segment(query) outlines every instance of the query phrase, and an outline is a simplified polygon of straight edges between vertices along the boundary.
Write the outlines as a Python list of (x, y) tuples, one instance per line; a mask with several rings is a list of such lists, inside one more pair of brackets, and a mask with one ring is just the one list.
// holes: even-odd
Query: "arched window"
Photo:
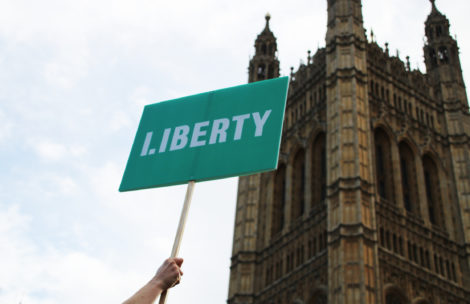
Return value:
[(409, 302), (407, 298), (400, 289), (396, 286), (392, 286), (388, 288), (387, 287), (385, 294), (385, 304), (408, 304)]
[(403, 197), (404, 204), (405, 208), (408, 212), (412, 212), (419, 215), (419, 204), (417, 186), (416, 168), (415, 164), (414, 155), (411, 149), (405, 142), (401, 142), (399, 145), (400, 163), (402, 183)]
[(449, 58), (448, 51), (446, 47), (443, 46), (439, 48), (438, 52), (438, 56), (439, 62), (446, 64), (449, 62)]
[(429, 52), (429, 56), (430, 58), (431, 64), (433, 67), (437, 66), (437, 58), (435, 50), (431, 48)]
[(300, 149), (295, 155), (293, 163), (292, 184), (292, 207), (291, 211), (292, 219), (295, 219), (303, 215), (304, 211), (305, 201), (304, 202), (305, 194), (305, 149)]
[(313, 142), (311, 159), (312, 167), (312, 207), (317, 206), (326, 199), (326, 171), (327, 166), (326, 159), (326, 137), (324, 133), (320, 133)]
[(260, 64), (258, 67), (257, 72), (257, 80), (264, 80), (266, 76), (266, 66), (264, 64)]
[(275, 174), (274, 193), (274, 200), (272, 214), (272, 223), (271, 227), (272, 235), (274, 235), (282, 231), (284, 224), (284, 217), (285, 195), (285, 182), (286, 168), (284, 164), (280, 164)]
[(323, 288), (321, 289), (317, 289), (317, 291), (313, 293), (313, 294), (308, 302), (308, 304), (326, 304), (328, 303), (327, 292)]
[(270, 79), (274, 78), (274, 64), (270, 63), (272, 64), (269, 64), (268, 75), (268, 79)]
[(428, 35), (429, 39), (433, 39), (433, 30), (434, 29), (430, 28), (428, 30)]
[(327, 295), (324, 293), (320, 295), (311, 303), (314, 304), (326, 304), (328, 303), (327, 299)]
[(394, 193), (393, 172), (392, 163), (391, 148), (390, 141), (388, 136), (383, 129), (379, 128), (374, 131), (375, 153), (376, 175), (377, 191), (380, 197), (394, 203)]
[(261, 49), (263, 55), (266, 55), (267, 53), (267, 48), (266, 44), (262, 44)]
[(391, 293), (386, 296), (386, 304), (405, 304), (405, 303), (400, 296), (394, 293)]
[(444, 227), (444, 223), (440, 185), (437, 166), (433, 159), (428, 155), (423, 156), (423, 164), (425, 183), (427, 201), (428, 205), (429, 215), (430, 222), (435, 225), (442, 227)]

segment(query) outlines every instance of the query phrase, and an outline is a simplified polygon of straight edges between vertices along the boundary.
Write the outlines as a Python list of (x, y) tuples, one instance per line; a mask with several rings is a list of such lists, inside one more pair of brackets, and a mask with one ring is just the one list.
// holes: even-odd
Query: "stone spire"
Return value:
[(249, 69), (249, 82), (251, 82), (268, 79), (279, 77), (279, 61), (277, 58), (277, 45), (276, 38), (270, 29), (269, 24), (271, 16), (268, 12), (265, 17), (266, 23), (265, 27), (261, 33), (257, 37), (255, 44), (255, 56), (250, 60)]
[[(437, 8), (434, 0), (430, 0), (432, 5), (432, 9), (425, 22), (425, 34), (427, 39), (424, 48), (424, 54), (427, 71), (431, 78), (436, 83), (445, 78), (454, 83), (460, 83), (463, 87), (463, 79), (461, 69), (457, 42), (450, 34), (450, 23), (446, 16), (440, 12)], [(448, 74), (447, 76), (443, 78), (444, 74)]]
[(263, 31), (271, 32), (269, 28), (269, 22), (271, 18), (271, 16), (269, 12), (265, 15), (266, 23), (265, 30)]
[(437, 22), (445, 23), (449, 23), (445, 15), (440, 12), (437, 8), (436, 3), (435, 5), (435, 0), (430, 0), (432, 6), (430, 14), (429, 14), (425, 23), (427, 24), (434, 23), (439, 23)]
[(432, 5), (432, 13), (440, 13), (437, 9), (436, 5), (435, 4), (435, 0), (430, 0), (430, 1)]

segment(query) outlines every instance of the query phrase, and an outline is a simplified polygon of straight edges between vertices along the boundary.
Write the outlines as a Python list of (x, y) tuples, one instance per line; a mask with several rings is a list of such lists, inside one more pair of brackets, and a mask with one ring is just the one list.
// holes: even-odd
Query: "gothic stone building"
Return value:
[[(239, 181), (228, 304), (250, 303), (271, 304), (366, 303), (401, 304), (410, 303), (470, 303), (470, 116), (456, 40), (449, 34), (449, 21), (437, 8), (433, 0), (431, 12), (425, 23), (426, 42), (424, 46), (426, 74), (411, 69), (409, 64), (390, 54), (387, 45), (383, 48), (366, 38), (363, 25), (361, 0), (328, 0), (328, 25), (325, 48), (320, 49), (303, 64), (291, 76), (278, 170), (272, 172), (243, 177)], [(257, 37), (255, 44), (256, 52), (249, 65), (249, 82), (280, 76), (276, 40), (269, 27), (270, 16), (266, 16), (266, 28)]]

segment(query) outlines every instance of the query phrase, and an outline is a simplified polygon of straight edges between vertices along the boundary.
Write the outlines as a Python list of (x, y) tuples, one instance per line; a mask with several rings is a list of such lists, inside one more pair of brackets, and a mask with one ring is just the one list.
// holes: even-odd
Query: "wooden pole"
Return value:
[[(182, 238), (188, 213), (192, 195), (194, 189), (195, 181), (190, 181), (189, 180), (183, 207), (177, 231), (172, 250), (171, 255), (172, 258), (178, 255)], [(159, 300), (159, 304), (165, 304), (167, 296), (168, 290), (162, 292)]]

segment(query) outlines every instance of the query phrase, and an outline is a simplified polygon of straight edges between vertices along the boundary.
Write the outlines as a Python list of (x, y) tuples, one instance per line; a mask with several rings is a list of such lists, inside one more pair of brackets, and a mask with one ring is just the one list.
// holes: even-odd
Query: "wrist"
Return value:
[(159, 292), (161, 292), (166, 289), (164, 287), (164, 283), (163, 281), (159, 279), (154, 277), (149, 283), (150, 287), (151, 285), (152, 289), (154, 289)]

